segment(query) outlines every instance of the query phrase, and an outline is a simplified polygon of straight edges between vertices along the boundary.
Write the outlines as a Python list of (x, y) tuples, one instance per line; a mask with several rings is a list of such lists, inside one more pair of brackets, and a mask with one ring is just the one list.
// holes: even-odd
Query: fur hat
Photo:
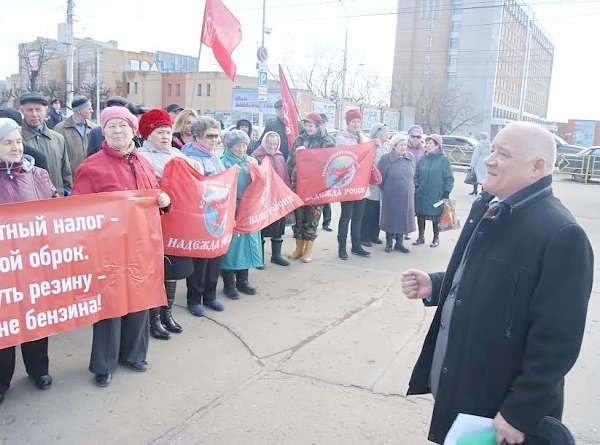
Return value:
[(172, 127), (172, 122), (170, 116), (166, 110), (156, 108), (158, 109), (153, 109), (147, 112), (142, 115), (139, 121), (139, 132), (143, 139), (147, 139), (152, 132), (157, 128), (164, 126)]
[(425, 138), (425, 141), (430, 140), (430, 139), (436, 142), (437, 145), (441, 148), (443, 145), (443, 141), (442, 137), (438, 134), (431, 134)]
[(319, 113), (313, 112), (314, 113), (309, 113), (306, 117), (302, 119), (302, 122), (312, 122), (319, 125), (322, 124), (322, 119)]
[(76, 96), (72, 101), (71, 109), (74, 112), (81, 110), (85, 108), (90, 104), (91, 104), (90, 100), (87, 97), (83, 96)]
[(423, 130), (421, 126), (417, 125), (413, 125), (408, 128), (407, 132), (409, 136), (417, 135), (419, 136), (423, 135)]
[(0, 119), (0, 139), (2, 139), (10, 133), (15, 130), (19, 130), (20, 132), (20, 127), (13, 119), (5, 117), (1, 118)]
[(362, 115), (359, 109), (351, 109), (346, 112), (345, 117), (346, 124), (349, 124), (352, 120), (357, 119), (363, 120), (362, 119)]
[(134, 134), (136, 133), (139, 127), (138, 119), (132, 114), (129, 111), (126, 107), (118, 106), (114, 106), (103, 109), (100, 119), (102, 132), (104, 135), (104, 130), (108, 122), (113, 119), (122, 119), (126, 121), (132, 129)]
[(238, 130), (234, 129), (229, 132), (226, 137), (224, 142), (227, 149), (231, 149), (235, 145), (239, 143), (244, 143), (249, 144), (250, 140), (247, 133), (242, 130)]

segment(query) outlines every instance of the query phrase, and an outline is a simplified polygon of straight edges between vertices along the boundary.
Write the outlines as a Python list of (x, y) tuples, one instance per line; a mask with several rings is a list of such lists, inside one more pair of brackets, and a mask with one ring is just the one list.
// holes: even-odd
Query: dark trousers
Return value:
[[(21, 351), (27, 374), (34, 378), (48, 374), (49, 359), (48, 358), (48, 337), (37, 340), (21, 344)], [(4, 393), (9, 388), (15, 369), (15, 363), (16, 347), (9, 347), (0, 350), (0, 393)]]
[(323, 214), (323, 226), (329, 226), (331, 222), (331, 203), (327, 203), (323, 205), (322, 216)]
[(364, 207), (364, 200), (353, 201), (341, 202), (341, 214), (338, 226), (338, 241), (345, 244), (348, 232), (348, 228), (351, 221), (351, 227), (350, 227), (352, 246), (354, 248), (359, 248), (361, 244), (361, 232)]
[[(419, 234), (419, 237), (423, 238), (424, 237), (425, 229), (425, 224), (426, 218), (419, 216), (417, 216), (417, 222)], [(433, 232), (434, 238), (439, 238), (439, 218), (434, 218), (436, 219), (432, 219), (433, 227)]]
[(379, 225), (380, 211), (380, 201), (365, 199), (364, 202), (364, 209), (362, 221), (361, 240), (367, 242), (376, 241), (379, 237), (380, 229)]
[(138, 311), (120, 317), (102, 320), (93, 325), (93, 339), (89, 370), (95, 374), (106, 374), (115, 372), (119, 362), (137, 363), (146, 360), (149, 336), (149, 317), (148, 310)]
[(216, 292), (217, 284), (220, 272), (220, 257), (216, 258), (206, 259), (195, 258), (193, 261), (194, 265), (194, 272), (186, 279), (187, 287), (187, 305), (198, 304), (216, 299)]

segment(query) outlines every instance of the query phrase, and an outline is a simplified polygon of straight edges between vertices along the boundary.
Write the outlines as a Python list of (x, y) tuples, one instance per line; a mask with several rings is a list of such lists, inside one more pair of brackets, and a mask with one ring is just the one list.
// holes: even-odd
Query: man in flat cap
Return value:
[(68, 154), (66, 150), (64, 137), (60, 134), (48, 128), (45, 122), (45, 118), (49, 101), (42, 95), (36, 92), (29, 92), (22, 95), (19, 99), (21, 115), (23, 115), (24, 124), (21, 132), (24, 145), (28, 145), (40, 151), (46, 156), (48, 163), (48, 173), (53, 184), (61, 195), (69, 194), (72, 186), (72, 174)]
[[(87, 149), (87, 155), (88, 157), (100, 150), (104, 137), (101, 130), (101, 126), (97, 126), (91, 130), (89, 135)], [(126, 107), (128, 105), (128, 101), (124, 98), (120, 96), (115, 95), (108, 98), (106, 102), (106, 108), (114, 106)]]
[(174, 123), (178, 115), (183, 111), (184, 107), (181, 105), (177, 103), (171, 103), (165, 107), (165, 111), (170, 115), (172, 123), (173, 122)]
[(90, 133), (96, 125), (89, 120), (93, 111), (91, 102), (86, 96), (76, 96), (72, 102), (72, 107), (73, 115), (56, 125), (54, 130), (62, 135), (65, 139), (66, 148), (68, 153), (72, 173), (74, 176), (78, 165), (86, 158)]

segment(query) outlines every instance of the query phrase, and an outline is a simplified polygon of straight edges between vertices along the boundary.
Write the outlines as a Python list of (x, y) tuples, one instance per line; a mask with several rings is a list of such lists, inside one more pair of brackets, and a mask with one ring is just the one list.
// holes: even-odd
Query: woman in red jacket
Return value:
[[(110, 107), (103, 110), (101, 117), (101, 128), (105, 138), (100, 151), (84, 160), (78, 168), (73, 188), (73, 195), (115, 191), (154, 189), (159, 188), (154, 171), (148, 162), (139, 155), (132, 138), (138, 129), (138, 120), (125, 107)], [(138, 372), (145, 372), (149, 368), (146, 361), (149, 333), (149, 318), (147, 309), (120, 317), (99, 321), (93, 325), (93, 341), (89, 369), (95, 376), (96, 383), (102, 387), (108, 386), (119, 362)], [(170, 205), (170, 198), (164, 192), (159, 195), (158, 206), (162, 209)]]
[[(10, 118), (0, 118), (0, 204), (5, 204), (58, 197), (58, 193), (52, 184), (48, 174), (45, 170), (34, 166), (34, 161), (31, 156), (23, 154), (23, 147), (19, 125)], [(21, 344), (22, 355), (27, 373), (33, 379), (36, 386), (42, 390), (51, 387), (52, 379), (48, 371), (49, 366), (48, 351), (48, 337)], [(4, 401), (4, 393), (8, 390), (15, 368), (15, 347), (0, 349), (0, 404)]]

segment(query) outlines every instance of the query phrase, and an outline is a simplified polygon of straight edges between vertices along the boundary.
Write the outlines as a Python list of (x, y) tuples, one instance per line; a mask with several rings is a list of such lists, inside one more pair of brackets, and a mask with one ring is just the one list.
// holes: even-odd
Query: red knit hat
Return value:
[(171, 127), (172, 123), (170, 116), (165, 110), (156, 108), (149, 111), (143, 114), (140, 119), (139, 124), (139, 132), (143, 139), (147, 139), (152, 132), (157, 128), (162, 126), (166, 126)]
[(349, 124), (352, 120), (357, 119), (362, 120), (362, 116), (360, 110), (358, 109), (351, 109), (346, 112), (345, 117), (346, 124)]
[(320, 124), (322, 123), (322, 119), (319, 113), (316, 113), (312, 112), (314, 113), (310, 113), (303, 119), (302, 120), (303, 122), (307, 121), (308, 122), (312, 122), (316, 124)]

